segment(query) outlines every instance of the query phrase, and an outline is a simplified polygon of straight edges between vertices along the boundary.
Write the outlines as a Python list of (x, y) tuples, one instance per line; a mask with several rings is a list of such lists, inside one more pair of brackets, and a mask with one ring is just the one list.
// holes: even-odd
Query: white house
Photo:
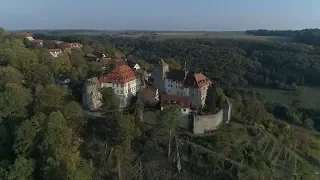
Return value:
[(57, 56), (63, 52), (62, 49), (51, 49), (49, 50), (51, 55), (56, 58), (57, 57), (59, 57)]
[(140, 68), (139, 64), (126, 59), (127, 65), (133, 69), (138, 70), (140, 69)]
[(34, 39), (31, 34), (27, 33), (25, 34), (25, 38), (29, 40), (29, 41), (33, 41)]
[(117, 99), (116, 102), (119, 108), (123, 108), (129, 106), (131, 102), (132, 97), (136, 96), (138, 91), (140, 90), (140, 84), (141, 86), (140, 79), (136, 76), (135, 72), (128, 66), (126, 65), (122, 65), (120, 66), (115, 68), (112, 72), (105, 76), (101, 76), (99, 79), (100, 85), (101, 83), (101, 88), (105, 88), (104, 87), (108, 88), (109, 87), (113, 89)]

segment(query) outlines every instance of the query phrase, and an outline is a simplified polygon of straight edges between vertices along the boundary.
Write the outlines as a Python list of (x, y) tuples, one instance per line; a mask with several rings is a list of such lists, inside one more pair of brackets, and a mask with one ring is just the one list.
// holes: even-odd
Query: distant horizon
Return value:
[(248, 30), (270, 30), (287, 31), (291, 30), (292, 31), (310, 29), (320, 29), (320, 28), (311, 28), (293, 29), (264, 29), (260, 28), (256, 29), (236, 30), (194, 30), (171, 30), (161, 29), (157, 30), (147, 29), (93, 29), (87, 28), (89, 29), (83, 28), (75, 28), (63, 29), (65, 28), (57, 29), (6, 29), (5, 27), (1, 27), (3, 28), (7, 31), (67, 31), (71, 30), (78, 31), (108, 31), (112, 32), (123, 31), (139, 31), (144, 32), (142, 31), (159, 32), (244, 32)]
[(319, 0), (308, 0), (307, 2), (299, 0), (283, 0), (279, 1), (273, 0), (266, 1), (262, 0), (203, 0), (199, 1), (189, 0), (138, 0), (134, 1), (130, 0), (79, 0), (75, 2), (62, 0), (51, 1), (31, 0), (5, 0), (1, 3), (0, 10), (0, 27), (10, 30), (45, 29), (86, 29), (107, 30), (111, 31), (136, 30), (163, 31), (163, 30), (180, 31), (242, 31), (255, 29), (294, 30), (304, 29), (304, 27), (313, 28), (320, 27), (320, 13), (318, 9), (320, 2)]

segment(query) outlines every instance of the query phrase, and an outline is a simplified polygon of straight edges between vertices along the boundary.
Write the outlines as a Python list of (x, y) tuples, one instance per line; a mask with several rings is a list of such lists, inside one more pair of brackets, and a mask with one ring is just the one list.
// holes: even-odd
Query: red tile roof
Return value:
[(190, 98), (189, 96), (185, 96), (169, 95), (162, 95), (161, 98), (161, 107), (164, 107), (170, 105), (179, 105), (183, 108), (190, 108), (191, 102), (190, 103)]
[(102, 83), (109, 83), (120, 84), (124, 84), (131, 81), (136, 79), (136, 75), (135, 73), (129, 66), (125, 65), (121, 65), (121, 66), (115, 68), (112, 72), (105, 76), (101, 76), (99, 79), (99, 82)]
[(37, 39), (36, 39), (31, 42), (38, 43), (43, 43), (43, 40)]
[(75, 46), (81, 46), (81, 43), (77, 42), (72, 42), (74, 43), (70, 43), (66, 44), (70, 47)]
[(212, 84), (212, 81), (211, 81), (205, 76), (201, 73), (193, 73), (189, 72), (186, 77), (184, 81), (184, 87), (200, 88), (204, 86)]

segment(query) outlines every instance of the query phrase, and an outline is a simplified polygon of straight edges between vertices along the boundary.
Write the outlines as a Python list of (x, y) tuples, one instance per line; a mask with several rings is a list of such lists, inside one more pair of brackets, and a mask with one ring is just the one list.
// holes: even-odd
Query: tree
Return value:
[(102, 88), (100, 91), (100, 92), (102, 96), (102, 107), (105, 111), (106, 112), (114, 112), (117, 108), (117, 107), (115, 103), (116, 98), (114, 92), (112, 88)]
[(46, 117), (45, 115), (41, 113), (34, 116), (30, 119), (23, 121), (15, 131), (14, 135), (15, 135), (13, 147), (15, 153), (19, 155), (26, 156), (35, 151), (37, 147), (38, 143), (36, 141), (38, 135), (39, 137), (39, 133), (43, 127), (42, 127), (45, 121)]
[(179, 63), (177, 62), (172, 58), (166, 58), (164, 61), (168, 64), (170, 69), (181, 69), (181, 67)]
[(162, 110), (158, 119), (159, 119), (159, 123), (158, 128), (156, 133), (157, 139), (158, 139), (164, 143), (164, 142), (168, 142), (168, 158), (170, 157), (171, 153), (171, 144), (172, 138), (176, 136), (176, 131), (178, 127), (179, 119), (179, 118), (181, 115), (180, 107), (178, 106), (170, 106), (166, 107)]
[(0, 88), (4, 88), (7, 83), (12, 83), (21, 84), (23, 80), (23, 75), (17, 70), (11, 67), (0, 67), (0, 78), (1, 76), (0, 83)]
[(61, 109), (62, 107), (65, 103), (65, 98), (68, 94), (68, 92), (67, 87), (62, 86), (58, 86), (54, 84), (51, 84), (46, 86), (37, 92), (36, 91), (35, 100), (35, 106), (34, 111), (37, 112), (49, 113), (53, 111)]
[(212, 86), (209, 86), (208, 91), (207, 89), (207, 94), (206, 98), (204, 111), (208, 113), (213, 114), (216, 112), (216, 101), (215, 92)]
[(28, 77), (27, 78), (28, 83), (31, 84), (37, 84), (46, 85), (54, 83), (54, 77), (50, 69), (47, 65), (41, 64), (37, 64), (31, 68), (30, 76)]
[(137, 122), (142, 122), (142, 119), (140, 118), (143, 118), (144, 106), (144, 104), (141, 99), (138, 98), (138, 99), (135, 106), (135, 117)]
[(103, 67), (102, 63), (98, 62), (96, 62), (92, 61), (94, 62), (89, 62), (88, 65), (88, 76), (90, 77), (94, 77), (101, 76), (103, 71)]
[[(91, 179), (92, 168), (90, 164), (89, 164), (80, 157), (80, 153), (78, 149), (80, 144), (80, 140), (74, 135), (72, 131), (67, 125), (66, 121), (60, 111), (50, 113), (49, 117), (46, 124), (46, 128), (44, 131), (43, 140), (39, 148), (43, 158), (43, 173), (42, 177), (47, 180), (64, 179), (76, 180), (78, 178), (82, 180), (87, 180)], [(81, 171), (87, 172), (88, 174), (81, 173)], [(84, 176), (79, 177), (78, 173)]]
[(55, 60), (54, 67), (54, 71), (55, 75), (63, 74), (68, 73), (71, 71), (71, 63), (69, 59), (69, 56), (65, 54), (60, 54)]
[(17, 84), (11, 83), (7, 83), (3, 92), (0, 92), (0, 117), (4, 117), (6, 118), (10, 117), (17, 118), (23, 118), (27, 116), (28, 110), (27, 112), (27, 107), (32, 101), (32, 97), (31, 92), (27, 89)]
[(314, 129), (314, 121), (312, 119), (308, 118), (304, 120), (303, 125), (305, 127), (309, 129)]
[(83, 127), (85, 122), (84, 121), (84, 113), (81, 106), (77, 102), (73, 101), (71, 101), (63, 106), (62, 111), (63, 114), (66, 120), (67, 125), (71, 128), (76, 131), (77, 130), (79, 131)]
[(18, 180), (33, 179), (32, 176), (34, 169), (35, 164), (34, 160), (30, 159), (27, 159), (21, 156), (16, 159), (14, 164), (12, 168), (11, 168), (8, 176), (8, 180)]
[(86, 61), (84, 57), (83, 56), (82, 52), (80, 50), (73, 48), (72, 51), (72, 53), (70, 57), (70, 60), (72, 67), (82, 67), (86, 65)]
[(116, 166), (118, 173), (118, 179), (120, 180), (124, 179), (126, 171), (127, 173), (130, 168), (132, 168), (128, 165), (131, 164), (132, 159), (131, 150), (131, 142), (137, 135), (137, 131), (135, 127), (134, 117), (131, 115), (125, 115), (120, 111), (116, 111), (113, 113), (113, 117), (115, 121), (116, 127), (116, 135), (114, 139), (115, 149)]
[(55, 49), (56, 47), (56, 45), (53, 41), (49, 40), (45, 40), (43, 43), (43, 48), (51, 49)]
[(9, 65), (15, 68), (20, 71), (25, 75), (28, 75), (28, 73), (33, 65), (37, 64), (38, 63), (38, 59), (35, 53), (34, 53), (30, 50), (23, 47), (15, 47), (13, 50), (14, 54), (9, 60)]

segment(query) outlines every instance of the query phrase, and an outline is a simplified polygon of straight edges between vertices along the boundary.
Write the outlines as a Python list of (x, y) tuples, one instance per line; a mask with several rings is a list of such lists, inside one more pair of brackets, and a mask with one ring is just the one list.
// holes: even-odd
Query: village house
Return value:
[(60, 85), (68, 85), (70, 82), (71, 81), (70, 78), (62, 75), (60, 75), (60, 76), (56, 78), (56, 83)]
[(87, 53), (85, 56), (86, 60), (90, 62), (94, 61), (98, 62), (96, 61), (99, 61), (99, 58), (95, 55), (92, 53)]
[(38, 47), (43, 47), (43, 40), (37, 39), (35, 39), (31, 42), (34, 43), (35, 46)]
[(81, 48), (82, 46), (82, 44), (77, 42), (73, 42), (75, 43), (67, 43), (67, 46), (71, 48)]
[(29, 40), (29, 41), (33, 41), (34, 40), (33, 36), (29, 33), (25, 33), (25, 38)]
[(112, 88), (115, 95), (115, 103), (119, 108), (123, 108), (128, 107), (131, 103), (132, 98), (136, 96), (140, 89), (140, 78), (137, 77), (135, 72), (127, 65), (121, 65), (112, 70), (112, 72), (107, 75), (98, 78), (99, 85), (98, 86), (96, 80), (94, 84), (87, 82), (84, 86), (83, 98), (86, 99), (86, 102), (92, 102), (90, 103), (86, 103), (85, 107), (91, 110), (95, 110), (100, 107), (95, 106), (101, 104), (101, 96), (97, 95), (93, 96), (89, 94), (94, 94), (98, 92), (100, 88)]
[(59, 54), (63, 53), (62, 49), (50, 49), (49, 51), (52, 56), (56, 58), (56, 56), (57, 58)]
[(138, 63), (131, 61), (126, 59), (126, 61), (127, 65), (133, 69), (137, 70), (136, 71), (140, 69), (140, 67)]

